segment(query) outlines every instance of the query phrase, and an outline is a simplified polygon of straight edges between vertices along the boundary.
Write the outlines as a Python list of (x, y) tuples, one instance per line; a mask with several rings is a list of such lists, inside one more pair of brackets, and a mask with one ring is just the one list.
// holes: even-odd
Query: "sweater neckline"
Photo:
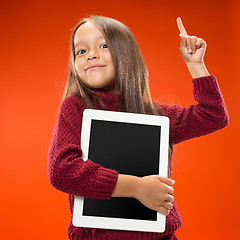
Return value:
[(112, 108), (116, 108), (118, 94), (117, 93), (113, 93), (105, 92), (101, 90), (96, 90), (96, 89), (92, 91), (101, 99), (101, 100), (107, 107), (108, 109), (108, 107)]
[(106, 99), (106, 100), (109, 99), (116, 99), (118, 95), (117, 93), (113, 93), (105, 92), (101, 90), (93, 90), (94, 93), (103, 100)]

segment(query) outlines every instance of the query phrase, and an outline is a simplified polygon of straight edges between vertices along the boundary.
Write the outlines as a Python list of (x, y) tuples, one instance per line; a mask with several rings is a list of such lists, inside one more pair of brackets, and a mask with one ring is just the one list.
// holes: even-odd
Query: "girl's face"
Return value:
[(102, 33), (94, 24), (90, 22), (86, 22), (78, 28), (75, 34), (74, 40), (75, 52), (75, 68), (83, 84), (91, 88), (97, 89), (101, 89), (107, 92), (115, 92), (115, 70), (112, 58)]

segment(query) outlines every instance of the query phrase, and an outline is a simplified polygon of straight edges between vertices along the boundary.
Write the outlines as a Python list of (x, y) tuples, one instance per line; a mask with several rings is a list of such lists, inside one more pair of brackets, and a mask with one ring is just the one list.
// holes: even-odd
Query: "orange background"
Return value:
[(180, 15), (189, 34), (203, 37), (208, 44), (205, 60), (208, 70), (217, 77), (229, 111), (230, 125), (225, 129), (207, 136), (181, 143), (175, 147), (174, 163), (175, 197), (184, 223), (177, 233), (178, 239), (219, 239), (240, 239), (239, 230), (240, 201), (238, 172), (240, 168), (239, 147), (239, 77), (240, 39), (239, 32), (240, 22), (238, 16), (240, 5), (238, 1), (205, 0), (199, 1), (139, 1), (135, 0), (108, 1), (41, 1), (5, 1), (0, 8), (1, 53), (0, 124), (1, 139), (0, 164), (1, 218), (0, 216), (1, 239), (20, 239), (25, 240), (60, 239), (67, 240), (66, 230), (70, 217), (68, 206), (67, 195), (56, 190), (49, 184), (46, 171), (48, 146), (67, 75), (70, 31), (80, 19), (88, 14), (98, 14), (118, 19), (128, 25), (138, 41), (150, 73), (150, 87), (153, 99), (158, 99), (163, 102), (180, 104), (186, 106), (193, 103), (191, 77), (180, 54), (178, 31), (175, 20)]

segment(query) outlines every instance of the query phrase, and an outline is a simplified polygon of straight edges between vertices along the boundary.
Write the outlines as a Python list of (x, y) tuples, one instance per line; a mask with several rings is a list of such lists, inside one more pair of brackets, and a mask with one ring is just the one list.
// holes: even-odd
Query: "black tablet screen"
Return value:
[[(116, 170), (117, 171), (122, 174), (127, 174), (141, 177), (146, 175), (159, 174), (159, 167), (160, 141), (161, 127), (157, 126), (141, 124), (137, 124), (117, 122), (97, 120), (92, 120), (90, 138), (88, 158), (104, 167)], [(100, 200), (84, 198), (83, 215), (88, 216), (108, 217), (134, 219), (157, 221), (157, 212), (146, 207), (137, 200), (133, 198), (118, 198), (114, 197), (109, 200)]]

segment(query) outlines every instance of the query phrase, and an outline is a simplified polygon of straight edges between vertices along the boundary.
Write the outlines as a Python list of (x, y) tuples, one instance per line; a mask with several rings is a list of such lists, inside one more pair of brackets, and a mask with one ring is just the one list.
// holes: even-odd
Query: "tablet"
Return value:
[[(159, 175), (167, 177), (168, 167), (169, 124), (169, 118), (164, 116), (119, 112), (100, 110), (86, 109), (83, 113), (82, 129), (81, 134), (81, 146), (83, 160), (91, 159), (93, 162), (97, 163), (106, 168), (114, 169), (120, 174), (127, 174), (141, 177), (149, 175)], [(141, 202), (133, 198), (119, 197), (113, 197), (109, 200), (100, 200), (85, 198), (78, 196), (74, 196), (73, 218), (72, 222), (74, 226), (79, 227), (96, 228), (135, 231), (158, 232), (163, 232), (165, 229), (166, 216), (163, 215), (144, 206)]]

